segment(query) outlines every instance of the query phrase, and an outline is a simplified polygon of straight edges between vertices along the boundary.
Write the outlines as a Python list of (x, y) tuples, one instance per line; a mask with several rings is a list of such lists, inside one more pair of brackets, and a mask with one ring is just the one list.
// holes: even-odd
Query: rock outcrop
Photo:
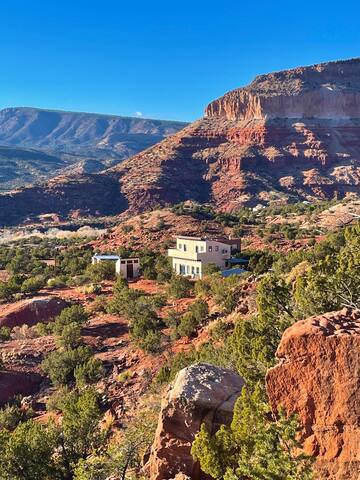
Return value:
[(243, 380), (232, 371), (206, 364), (197, 364), (179, 371), (172, 385), (170, 385), (163, 399), (159, 421), (153, 446), (151, 452), (149, 463), (150, 476), (151, 480), (160, 480), (171, 479), (178, 474), (182, 474), (194, 480), (203, 478), (198, 466), (194, 461), (190, 453), (191, 445), (202, 423), (206, 424), (208, 430), (214, 432), (222, 424), (229, 424), (231, 421), (234, 404), (239, 395), (244, 384)]
[(33, 326), (38, 323), (46, 323), (55, 317), (68, 305), (67, 302), (60, 298), (52, 296), (48, 296), (44, 297), (37, 297), (16, 302), (0, 309), (0, 327), (4, 326), (12, 328), (23, 325)]
[(319, 479), (336, 480), (357, 480), (360, 470), (360, 311), (343, 310), (311, 318), (298, 322), (285, 331), (277, 351), (278, 365), (268, 371), (266, 382), (268, 395), (272, 406), (275, 410), (281, 405), (290, 413), (297, 412), (304, 428), (303, 435), (305, 452), (316, 457), (316, 468)]
[(211, 103), (206, 109), (205, 115), (209, 117), (224, 117), (230, 120), (244, 120), (282, 118), (295, 119), (295, 118), (350, 119), (360, 117), (360, 91), (359, 58), (347, 61), (331, 62), (258, 76), (248, 87), (237, 89), (228, 93)]
[(131, 214), (152, 210), (156, 205), (174, 204), (188, 200), (211, 204), (221, 211), (233, 211), (245, 205), (251, 206), (272, 201), (306, 200), (342, 198), (352, 193), (360, 193), (360, 58), (299, 68), (257, 77), (249, 86), (230, 92), (207, 107), (204, 117), (152, 147), (99, 174), (74, 176), (70, 179), (61, 177), (54, 179), (51, 185), (21, 189), (10, 194), (0, 195), (0, 225), (22, 222), (45, 213), (55, 213), (61, 216), (71, 216), (75, 209), (83, 215), (115, 215), (124, 212)]

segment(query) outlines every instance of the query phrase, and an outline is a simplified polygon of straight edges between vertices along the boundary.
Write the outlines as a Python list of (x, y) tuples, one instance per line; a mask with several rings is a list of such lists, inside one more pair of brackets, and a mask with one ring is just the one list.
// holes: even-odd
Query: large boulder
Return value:
[(243, 379), (230, 370), (207, 364), (197, 364), (179, 371), (173, 383), (168, 388), (164, 395), (157, 429), (149, 460), (150, 480), (160, 480), (171, 479), (180, 473), (193, 479), (205, 478), (192, 458), (190, 451), (192, 443), (202, 423), (206, 425), (209, 431), (213, 432), (217, 430), (221, 424), (230, 424), (232, 417), (234, 404), (241, 392), (244, 383)]
[(269, 370), (266, 381), (268, 395), (273, 408), (277, 409), (281, 404), (290, 413), (297, 412), (304, 429), (303, 434), (305, 451), (316, 457), (315, 468), (319, 479), (335, 480), (358, 479), (360, 470), (360, 311), (344, 309), (338, 311), (300, 321), (285, 331), (277, 351), (278, 365)]
[(24, 300), (17, 302), (2, 308), (0, 311), (0, 327), (5, 326), (12, 328), (18, 326), (25, 325), (32, 326), (40, 322), (45, 324), (55, 317), (68, 305), (66, 301), (58, 297), (52, 296), (43, 296)]

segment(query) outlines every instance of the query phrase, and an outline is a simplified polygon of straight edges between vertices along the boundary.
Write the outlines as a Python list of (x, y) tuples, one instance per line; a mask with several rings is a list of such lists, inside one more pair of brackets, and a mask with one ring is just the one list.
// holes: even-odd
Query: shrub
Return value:
[(205, 297), (209, 295), (211, 290), (211, 286), (210, 281), (209, 279), (201, 279), (195, 282), (195, 292), (196, 296), (201, 297)]
[(102, 362), (98, 359), (91, 357), (88, 361), (76, 366), (74, 370), (74, 376), (76, 381), (76, 385), (81, 387), (87, 385), (94, 383), (100, 379), (104, 372)]
[(61, 350), (57, 350), (50, 353), (42, 362), (41, 366), (44, 371), (50, 378), (53, 384), (57, 386), (60, 385), (67, 385), (71, 383), (75, 380), (74, 371), (77, 366), (86, 363), (91, 357), (91, 352), (89, 348), (85, 346), (80, 346), (75, 349)]
[(45, 280), (43, 276), (37, 276), (35, 277), (31, 277), (27, 279), (22, 283), (21, 290), (24, 293), (33, 293), (38, 291), (45, 286)]
[(189, 336), (193, 335), (196, 331), (199, 325), (199, 323), (195, 316), (190, 312), (186, 312), (182, 317), (180, 323), (177, 328), (177, 332), (181, 337), (185, 336)]
[(116, 381), (120, 383), (125, 383), (125, 382), (133, 377), (133, 372), (129, 371), (131, 370), (127, 370), (123, 372), (122, 372), (116, 377)]
[(3, 326), (4, 327), (0, 327), (0, 341), (6, 341), (10, 339), (11, 335), (11, 329), (9, 327)]
[(102, 313), (106, 312), (108, 301), (106, 296), (104, 295), (98, 295), (94, 300), (89, 306), (88, 309), (93, 313)]
[(63, 329), (65, 325), (68, 325), (72, 323), (75, 323), (79, 325), (83, 325), (88, 319), (88, 314), (81, 305), (73, 305), (64, 309), (63, 309), (61, 313), (57, 316), (53, 324), (49, 324), (49, 326), (56, 335), (61, 335)]
[(197, 299), (189, 308), (189, 310), (198, 322), (199, 323), (203, 322), (209, 314), (209, 310), (207, 302), (201, 299)]
[(211, 330), (210, 334), (212, 339), (216, 342), (225, 339), (227, 335), (229, 329), (227, 324), (221, 320), (217, 322), (216, 323)]
[(90, 281), (95, 282), (100, 282), (104, 280), (111, 280), (115, 278), (115, 262), (111, 261), (104, 261), (93, 265), (89, 265), (86, 270), (85, 274), (89, 279)]
[(204, 265), (202, 270), (203, 276), (207, 276), (220, 271), (220, 268), (214, 263), (209, 263)]
[(161, 345), (162, 336), (161, 332), (153, 330), (148, 330), (144, 338), (138, 340), (139, 347), (143, 350), (148, 353), (156, 353), (160, 351), (161, 351), (162, 346)]
[(170, 328), (176, 328), (179, 324), (181, 320), (181, 314), (176, 311), (173, 309), (171, 309), (168, 313), (166, 318), (164, 320), (165, 325)]
[(311, 458), (298, 451), (300, 445), (297, 440), (298, 424), (295, 417), (288, 418), (280, 414), (276, 422), (271, 418), (271, 412), (270, 408), (263, 399), (259, 389), (255, 389), (254, 393), (249, 394), (245, 386), (235, 405), (233, 419), (230, 427), (223, 426), (213, 435), (208, 433), (203, 423), (193, 443), (191, 452), (195, 460), (199, 461), (202, 470), (216, 480), (227, 478), (231, 479), (248, 478), (256, 480), (282, 478), (291, 478), (305, 480), (313, 479)]
[(27, 409), (21, 408), (20, 398), (16, 398), (12, 405), (7, 405), (0, 410), (0, 429), (14, 430), (18, 424), (22, 422), (27, 420), (32, 417), (34, 413), (32, 409), (30, 408)]
[(13, 432), (2, 430), (0, 433), (0, 464), (1, 478), (15, 480), (50, 480), (54, 478), (58, 478), (55, 468), (53, 459), (54, 447), (54, 436), (49, 432), (47, 428), (38, 422), (31, 420), (19, 424)]
[(48, 279), (47, 284), (48, 287), (51, 288), (60, 288), (65, 287), (68, 279), (67, 278), (67, 277), (62, 276), (58, 276), (53, 278)]
[(56, 341), (56, 345), (65, 349), (71, 349), (75, 348), (81, 344), (81, 326), (77, 323), (73, 322), (62, 326), (61, 334), (57, 337)]
[(192, 282), (185, 277), (181, 276), (173, 276), (170, 281), (168, 285), (167, 292), (169, 296), (177, 299), (181, 298), (185, 298), (189, 296), (193, 286)]

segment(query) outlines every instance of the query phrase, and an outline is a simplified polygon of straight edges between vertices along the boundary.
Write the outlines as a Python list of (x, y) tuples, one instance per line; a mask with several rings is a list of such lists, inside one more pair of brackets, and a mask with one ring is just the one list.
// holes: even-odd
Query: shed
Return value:
[(119, 258), (116, 262), (116, 274), (126, 279), (133, 279), (138, 278), (139, 274), (140, 265), (139, 258), (135, 257), (131, 258)]

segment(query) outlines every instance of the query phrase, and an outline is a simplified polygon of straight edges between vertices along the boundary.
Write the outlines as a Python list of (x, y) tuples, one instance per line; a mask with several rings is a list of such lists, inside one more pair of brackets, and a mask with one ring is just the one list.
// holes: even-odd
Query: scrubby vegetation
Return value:
[[(66, 285), (97, 285), (105, 281), (108, 290), (96, 297), (97, 292), (92, 291), (93, 301), (86, 310), (79, 303), (66, 308), (51, 322), (30, 327), (35, 335), (54, 335), (56, 348), (46, 356), (41, 365), (53, 389), (47, 405), (49, 419), (40, 423), (34, 420), (34, 410), (17, 399), (0, 410), (0, 478), (6, 480), (48, 479), (103, 480), (110, 478), (134, 479), (138, 477), (141, 458), (151, 444), (156, 420), (152, 410), (129, 421), (124, 419), (122, 428), (113, 428), (113, 416), (103, 416), (109, 405), (97, 392), (100, 379), (108, 375), (108, 366), (99, 361), (90, 347), (85, 345), (82, 335), (91, 315), (108, 313), (126, 318), (132, 344), (154, 358), (164, 350), (169, 360), (161, 367), (152, 383), (153, 391), (173, 380), (179, 370), (195, 362), (202, 361), (230, 368), (244, 378), (246, 386), (236, 404), (231, 426), (222, 426), (217, 433), (208, 432), (202, 427), (193, 444), (192, 452), (204, 471), (215, 479), (223, 480), (311, 479), (312, 460), (298, 452), (298, 422), (295, 417), (287, 418), (284, 411), (272, 412), (267, 402), (264, 385), (266, 371), (275, 364), (275, 352), (284, 330), (297, 320), (343, 307), (360, 308), (360, 226), (354, 226), (329, 235), (322, 241), (291, 252), (285, 256), (271, 250), (243, 251), (241, 257), (248, 259), (248, 274), (224, 278), (210, 267), (203, 279), (195, 282), (173, 275), (166, 258), (148, 250), (140, 252), (144, 277), (154, 280), (164, 293), (150, 293), (129, 286), (125, 280), (118, 278), (113, 284), (113, 271), (109, 265), (89, 267), (91, 250), (70, 243), (62, 250), (51, 244), (36, 244), (30, 249), (23, 245), (0, 248), (0, 262), (10, 275), (8, 280), (0, 283), (0, 299), (5, 301), (35, 293), (45, 286), (56, 288)], [(258, 212), (244, 211), (220, 217), (233, 228), (240, 228), (244, 218), (258, 227)], [(182, 337), (190, 343), (201, 331), (208, 340), (175, 355), (168, 345)], [(134, 380), (133, 372), (127, 367), (113, 376), (123, 389)], [(244, 293), (253, 285), (254, 309), (243, 313), (240, 308)], [(281, 207), (280, 214), (285, 216), (300, 212), (304, 214), (314, 211), (310, 205)], [(292, 236), (293, 227), (270, 227), (273, 235), (281, 231), (285, 236)], [(4, 327), (0, 329), (0, 342), (8, 341), (15, 332)], [(205, 207), (191, 213), (211, 217), (212, 212)], [(43, 261), (56, 256), (56, 264)], [(181, 309), (173, 307), (177, 301)], [(177, 213), (188, 212), (177, 208)], [(266, 216), (264, 208), (259, 215)], [(114, 286), (109, 294), (109, 284)]]

